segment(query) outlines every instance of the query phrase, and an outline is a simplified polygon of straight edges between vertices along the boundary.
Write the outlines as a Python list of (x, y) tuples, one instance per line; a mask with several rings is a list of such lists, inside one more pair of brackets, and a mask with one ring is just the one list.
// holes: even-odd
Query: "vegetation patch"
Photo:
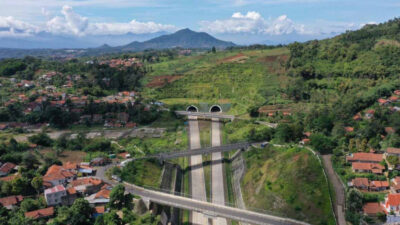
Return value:
[(244, 154), (247, 168), (242, 184), (243, 195), (247, 207), (261, 209), (274, 212), (277, 214), (286, 216), (308, 222), (312, 224), (335, 224), (330, 201), (328, 184), (327, 184), (321, 167), (317, 159), (311, 153), (304, 149), (295, 147), (291, 148), (282, 148), (268, 147), (267, 149), (250, 151)]

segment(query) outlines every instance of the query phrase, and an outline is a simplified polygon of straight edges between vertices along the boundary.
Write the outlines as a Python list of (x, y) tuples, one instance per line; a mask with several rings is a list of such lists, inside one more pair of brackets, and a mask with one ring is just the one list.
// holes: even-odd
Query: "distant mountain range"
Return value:
[[(104, 44), (98, 47), (92, 48), (65, 48), (61, 49), (41, 48), (33, 49), (11, 48), (0, 48), (0, 58), (23, 57), (27, 55), (49, 57), (71, 57), (86, 56), (129, 51), (133, 52), (142, 51), (148, 49), (163, 49), (180, 47), (183, 48), (192, 48), (209, 49), (213, 47), (220, 48), (224, 48), (236, 45), (232, 42), (228, 42), (217, 39), (210, 35), (204, 32), (196, 32), (189, 29), (183, 29), (171, 34), (165, 34), (146, 41), (134, 41), (126, 45), (113, 47), (107, 44)], [(36, 46), (28, 40), (20, 40), (20, 46), (24, 46), (26, 44), (30, 44)], [(13, 46), (11, 43), (7, 46)], [(61, 37), (60, 40), (64, 40)], [(0, 40), (1, 42), (6, 40)]]

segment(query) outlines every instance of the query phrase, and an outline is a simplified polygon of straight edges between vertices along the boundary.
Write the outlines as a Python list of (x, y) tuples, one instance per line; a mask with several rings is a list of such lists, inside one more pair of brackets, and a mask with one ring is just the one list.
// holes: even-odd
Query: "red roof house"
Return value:
[(46, 208), (32, 211), (28, 212), (25, 213), (25, 217), (35, 219), (45, 218), (52, 217), (54, 214), (54, 207), (48, 207), (50, 208)]

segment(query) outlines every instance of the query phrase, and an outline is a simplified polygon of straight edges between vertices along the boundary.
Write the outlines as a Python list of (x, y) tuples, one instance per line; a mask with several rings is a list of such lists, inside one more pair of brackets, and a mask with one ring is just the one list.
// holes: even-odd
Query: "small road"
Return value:
[(323, 163), (328, 176), (330, 181), (331, 181), (334, 189), (336, 198), (335, 205), (334, 209), (338, 224), (341, 225), (346, 225), (345, 214), (345, 191), (344, 186), (340, 179), (334, 170), (332, 164), (331, 158), (331, 154), (327, 155), (322, 155)]
[[(222, 153), (220, 152), (213, 152), (212, 155), (212, 169), (211, 167), (212, 172), (211, 176), (212, 178), (211, 182), (212, 186), (211, 192), (212, 196), (212, 203), (223, 205), (225, 205), (225, 200), (224, 177), (223, 170)], [(213, 147), (222, 145), (221, 144), (220, 123), (218, 119), (212, 118), (212, 145)], [(213, 225), (227, 225), (227, 220), (219, 217), (213, 220)]]
[[(204, 172), (202, 164), (202, 155), (192, 155), (190, 158), (190, 164), (191, 168), (190, 172), (191, 178), (191, 194), (194, 199), (202, 201), (207, 201)], [(198, 149), (201, 147), (200, 142), (200, 136), (198, 122), (195, 118), (191, 118), (193, 119), (189, 121), (190, 149)], [(197, 225), (208, 225), (208, 218), (202, 214), (195, 211), (193, 211), (191, 216), (191, 220), (192, 224)]]

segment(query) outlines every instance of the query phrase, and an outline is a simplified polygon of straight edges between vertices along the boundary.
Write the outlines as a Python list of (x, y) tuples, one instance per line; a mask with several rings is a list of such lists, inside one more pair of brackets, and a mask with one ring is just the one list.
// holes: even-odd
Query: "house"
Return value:
[(400, 90), (396, 90), (393, 92), (394, 94), (399, 96), (400, 94)]
[(92, 214), (93, 218), (96, 218), (101, 215), (105, 213), (105, 206), (96, 206), (98, 207), (94, 207), (93, 216)]
[(107, 164), (111, 161), (107, 158), (103, 157), (99, 157), (95, 158), (90, 161), (90, 165), (93, 166), (102, 166)]
[(368, 178), (355, 178), (350, 181), (352, 182), (349, 182), (349, 186), (354, 187), (361, 190), (368, 190), (369, 186), (369, 182)]
[(85, 177), (87, 178), (80, 178), (71, 182), (69, 185), (73, 187), (77, 192), (84, 194), (92, 194), (98, 192), (104, 184), (102, 180), (100, 179), (89, 177)]
[(12, 172), (16, 167), (16, 165), (12, 163), (8, 162), (4, 163), (0, 168), (0, 176), (5, 176)]
[(111, 190), (107, 189), (101, 189), (100, 191), (91, 195), (87, 197), (85, 197), (85, 201), (86, 200), (92, 205), (106, 204), (109, 202), (110, 198), (110, 194)]
[(25, 213), (25, 217), (33, 219), (37, 219), (53, 217), (54, 215), (54, 207), (48, 207), (50, 208), (46, 208), (32, 211), (28, 212)]
[(65, 185), (70, 182), (76, 178), (76, 173), (65, 169), (61, 166), (57, 165), (52, 165), (47, 171), (45, 175), (43, 177), (43, 181), (47, 183), (47, 184), (51, 184), (52, 186), (56, 186), (61, 184), (64, 185)]
[(124, 159), (127, 159), (131, 157), (131, 155), (127, 152), (124, 152), (120, 153), (117, 155)]
[(365, 204), (364, 203), (363, 210), (364, 215), (369, 216), (375, 216), (379, 213), (384, 213), (384, 210), (381, 204), (377, 202), (369, 202)]
[(400, 221), (400, 193), (394, 193), (396, 194), (389, 193), (385, 198), (384, 202), (380, 203), (383, 208), (384, 212), (386, 215), (386, 223), (399, 223)]
[(392, 127), (385, 127), (385, 132), (388, 134), (394, 134), (395, 133), (395, 129)]
[(399, 101), (399, 97), (395, 95), (391, 95), (393, 96), (389, 97), (389, 101), (393, 103), (394, 102), (398, 102)]
[(370, 109), (372, 110), (367, 110), (365, 114), (365, 116), (367, 119), (371, 119), (374, 115), (375, 114), (375, 110), (374, 110)]
[(398, 156), (399, 158), (400, 154), (400, 148), (388, 147), (386, 151), (386, 152), (387, 155)]
[(8, 128), (8, 124), (2, 123), (0, 123), (0, 130), (6, 130)]
[(48, 189), (45, 189), (44, 194), (47, 205), (59, 205), (63, 204), (64, 200), (67, 196), (67, 192), (64, 186), (62, 185), (58, 185)]
[(370, 191), (384, 191), (389, 189), (389, 182), (387, 181), (371, 181), (369, 185)]
[(64, 203), (68, 205), (72, 205), (77, 198), (78, 198), (78, 194), (74, 187), (71, 187), (66, 189), (67, 191), (67, 197), (68, 198), (64, 199)]
[(357, 114), (353, 116), (353, 120), (357, 121), (362, 119), (361, 115), (362, 114), (358, 113)]
[(379, 164), (375, 163), (367, 163), (353, 162), (352, 165), (352, 171), (355, 172), (371, 173), (378, 174), (382, 174), (385, 167)]
[(383, 159), (383, 154), (379, 154), (369, 153), (359, 152), (361, 153), (353, 153), (347, 156), (346, 157), (346, 161), (349, 162), (355, 162), (372, 163), (378, 163), (382, 161)]
[(379, 100), (378, 98), (378, 102), (380, 106), (382, 106), (386, 105), (390, 103), (390, 101), (385, 99), (380, 98)]
[(305, 138), (303, 139), (299, 142), (302, 146), (303, 145), (308, 144), (310, 141), (311, 140), (307, 138)]
[(0, 204), (4, 207), (8, 209), (12, 209), (18, 205), (19, 205), (20, 201), (21, 203), (23, 199), (23, 196), (21, 195), (14, 196), (16, 195), (12, 196), (10, 196), (2, 198), (0, 198)]
[(344, 127), (344, 130), (349, 133), (354, 131), (354, 128), (352, 127)]

